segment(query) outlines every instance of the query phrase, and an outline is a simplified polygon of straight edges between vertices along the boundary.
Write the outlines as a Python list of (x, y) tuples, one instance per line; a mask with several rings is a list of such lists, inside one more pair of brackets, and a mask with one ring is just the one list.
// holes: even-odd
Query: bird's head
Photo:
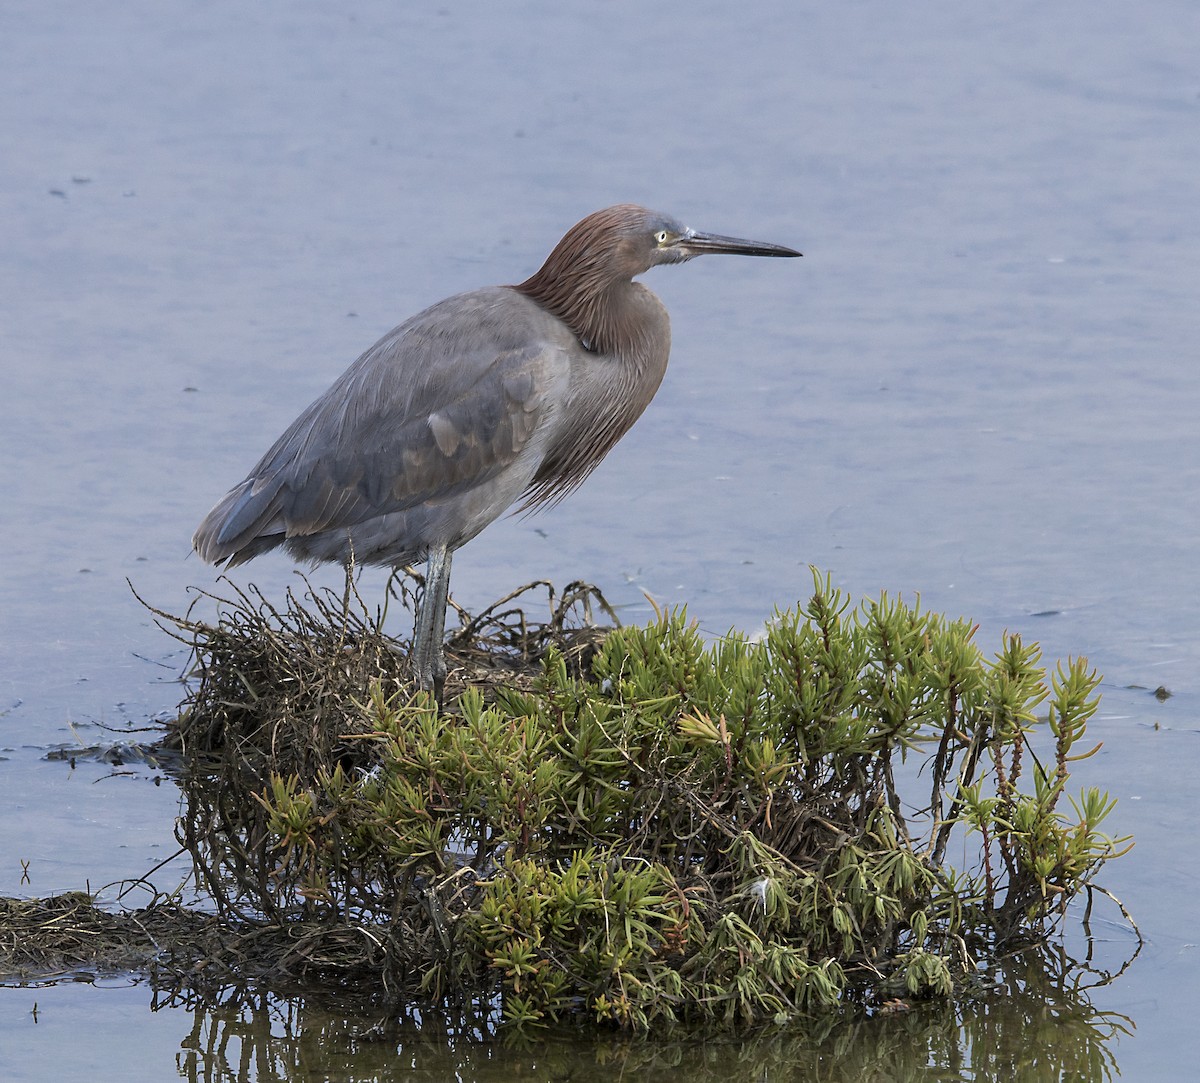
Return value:
[(624, 323), (619, 299), (633, 278), (657, 265), (683, 262), (696, 256), (711, 253), (793, 257), (802, 254), (784, 246), (699, 232), (668, 216), (631, 204), (621, 204), (592, 213), (567, 231), (536, 274), (513, 288), (530, 297), (560, 318), (591, 348), (604, 349), (632, 333)]
[(784, 246), (701, 232), (684, 225), (670, 216), (631, 204), (621, 204), (595, 212), (572, 227), (555, 248), (546, 262), (558, 274), (581, 273), (596, 282), (628, 280), (658, 265), (684, 262), (697, 256), (712, 253), (783, 257), (800, 256), (799, 252)]

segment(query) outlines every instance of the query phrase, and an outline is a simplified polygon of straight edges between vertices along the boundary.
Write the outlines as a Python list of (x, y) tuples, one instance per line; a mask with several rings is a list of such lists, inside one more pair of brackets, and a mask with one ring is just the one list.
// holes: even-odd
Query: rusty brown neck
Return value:
[(645, 331), (643, 306), (639, 304), (638, 291), (631, 279), (649, 266), (637, 258), (623, 227), (632, 208), (620, 206), (590, 215), (566, 233), (535, 274), (515, 288), (567, 324), (588, 350), (603, 353), (622, 353), (635, 348)]
[(536, 302), (565, 323), (588, 350), (601, 353), (623, 353), (634, 345), (639, 337), (634, 306), (629, 303), (633, 286), (630, 280), (611, 280), (603, 284), (597, 282), (589, 267), (574, 267), (566, 271), (555, 267), (550, 259), (536, 274), (513, 288)]

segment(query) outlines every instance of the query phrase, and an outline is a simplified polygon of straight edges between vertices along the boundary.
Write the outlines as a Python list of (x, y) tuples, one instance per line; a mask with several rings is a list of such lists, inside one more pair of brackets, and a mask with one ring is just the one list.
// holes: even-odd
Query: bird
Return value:
[(361, 356), (287, 428), (253, 468), (202, 520), (192, 544), (203, 561), (232, 568), (279, 546), (299, 561), (400, 567), (426, 563), (409, 657), (415, 686), (441, 700), (446, 674), (442, 643), (453, 553), (510, 508), (522, 513), (556, 503), (579, 486), (647, 408), (665, 376), (670, 348), (670, 321), (662, 300), (634, 278), (656, 266), (681, 263), (706, 253), (791, 258), (802, 254), (790, 247), (697, 231), (664, 214), (630, 203), (595, 211), (568, 230), (537, 272), (519, 284), (478, 289), (441, 300), (391, 330)]

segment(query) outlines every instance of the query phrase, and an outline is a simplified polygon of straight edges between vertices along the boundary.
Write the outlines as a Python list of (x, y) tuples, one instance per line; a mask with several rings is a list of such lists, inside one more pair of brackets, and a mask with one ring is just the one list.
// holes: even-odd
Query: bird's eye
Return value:
[(659, 230), (654, 235), (656, 243), (660, 246), (664, 245), (668, 242), (669, 235), (668, 231), (664, 230)]

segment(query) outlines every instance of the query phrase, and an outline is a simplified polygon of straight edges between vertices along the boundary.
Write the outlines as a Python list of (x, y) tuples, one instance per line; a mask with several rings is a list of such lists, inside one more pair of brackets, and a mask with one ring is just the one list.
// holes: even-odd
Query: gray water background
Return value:
[[(171, 713), (185, 656), (131, 596), (126, 577), (150, 603), (179, 612), (216, 574), (187, 553), (195, 523), (291, 419), (358, 353), (405, 316), (451, 292), (528, 276), (571, 222), (610, 202), (640, 201), (703, 228), (798, 246), (803, 261), (708, 259), (646, 276), (674, 317), (673, 365), (648, 413), (577, 495), (541, 516), (501, 520), (457, 557), (453, 592), (474, 609), (531, 578), (596, 581), (631, 621), (650, 615), (644, 596), (687, 607), (709, 633), (751, 628), (808, 593), (812, 564), (857, 597), (901, 591), (930, 608), (975, 619), (989, 651), (1006, 628), (1041, 642), (1048, 660), (1082, 654), (1106, 676), (1094, 735), (1105, 747), (1074, 776), (1119, 798), (1111, 830), (1136, 834), (1139, 846), (1104, 876), (1150, 939), (1131, 971), (1094, 999), (1138, 1024), (1114, 1049), (1127, 1079), (1171, 1078), (1200, 1058), (1193, 1018), (1200, 851), (1195, 824), (1200, 656), (1196, 553), (1200, 460), (1200, 207), (1200, 6), (1187, 2), (972, 5), (628, 3), (407, 6), (381, 3), (3, 3), (0, 19), (0, 894), (44, 894), (139, 874), (173, 850), (174, 788), (142, 773), (45, 761), (47, 750)], [(0, 990), (0, 1078), (173, 1078), (186, 1012), (151, 1012), (145, 987)], [(291, 563), (271, 555), (237, 574), (277, 598), (296, 579)], [(135, 1042), (145, 1071), (123, 1061)]]

